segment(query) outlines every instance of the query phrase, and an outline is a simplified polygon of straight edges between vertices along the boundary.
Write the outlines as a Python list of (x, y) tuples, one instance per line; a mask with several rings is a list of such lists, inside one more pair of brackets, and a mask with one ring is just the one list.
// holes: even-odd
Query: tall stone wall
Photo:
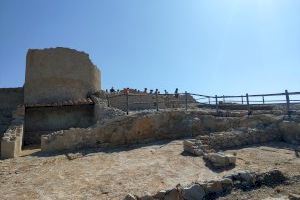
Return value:
[(23, 88), (1, 88), (0, 91), (0, 137), (2, 137), (4, 132), (6, 131), (10, 124), (13, 119), (13, 111), (16, 110), (17, 106), (23, 104), (24, 95), (23, 94)]
[(23, 104), (24, 98), (23, 88), (19, 87), (21, 88), (0, 88), (0, 109), (3, 108), (9, 108), (16, 109), (18, 105), (19, 105)]
[(88, 54), (71, 49), (58, 47), (60, 48), (52, 48), (40, 50), (38, 49), (32, 49), (28, 50), (26, 61), (26, 73), (24, 89), (25, 98), (25, 104), (53, 103), (54, 102), (69, 100), (75, 100), (85, 98), (88, 94), (93, 93), (101, 88), (100, 83), (100, 72), (97, 68), (91, 61)]

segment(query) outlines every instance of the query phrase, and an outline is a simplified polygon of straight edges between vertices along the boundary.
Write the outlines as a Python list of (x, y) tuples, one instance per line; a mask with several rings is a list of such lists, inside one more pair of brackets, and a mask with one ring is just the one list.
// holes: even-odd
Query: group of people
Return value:
[[(141, 93), (148, 94), (148, 89), (146, 88), (145, 87), (143, 92), (140, 92), (142, 91), (136, 89), (124, 88), (124, 89), (120, 91), (121, 90), (115, 90), (114, 87), (110, 87), (112, 88), (109, 91), (111, 93), (124, 93), (122, 92), (127, 93)], [(149, 94), (160, 94), (160, 92), (157, 88), (155, 91), (151, 89), (149, 92)], [(177, 99), (179, 97), (178, 88), (176, 88), (174, 94)], [(164, 94), (167, 95), (169, 94), (167, 90), (164, 90)], [(106, 92), (108, 93), (108, 90), (106, 88)]]

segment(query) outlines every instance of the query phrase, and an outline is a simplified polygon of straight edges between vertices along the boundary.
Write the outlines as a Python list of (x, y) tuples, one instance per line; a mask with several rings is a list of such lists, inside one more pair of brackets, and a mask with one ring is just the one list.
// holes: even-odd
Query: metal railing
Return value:
[[(254, 106), (258, 106), (279, 105), (284, 106), (288, 115), (291, 110), (291, 105), (296, 104), (300, 104), (300, 96), (300, 92), (289, 92), (286, 90), (282, 93), (262, 94), (256, 94), (252, 95), (247, 93), (244, 95), (233, 95), (229, 96), (225, 95), (218, 96), (218, 95), (213, 96), (184, 92), (186, 93), (166, 94), (159, 94), (158, 92), (150, 93), (131, 93), (127, 92), (121, 93), (110, 93), (106, 95), (108, 106), (111, 106), (111, 101), (115, 98), (123, 96), (124, 100), (124, 106), (123, 110), (129, 115), (130, 107), (134, 105), (138, 105), (142, 106), (159, 111), (161, 104), (168, 105), (168, 108), (185, 108), (187, 111), (190, 104), (195, 104), (205, 106), (209, 106), (216, 109), (216, 112), (219, 112), (220, 108), (225, 105), (230, 106), (238, 105), (246, 108), (251, 115), (251, 110)], [(153, 100), (151, 101), (135, 101), (131, 100), (133, 96), (137, 97), (141, 97), (147, 96)], [(295, 99), (297, 96), (299, 99)]]

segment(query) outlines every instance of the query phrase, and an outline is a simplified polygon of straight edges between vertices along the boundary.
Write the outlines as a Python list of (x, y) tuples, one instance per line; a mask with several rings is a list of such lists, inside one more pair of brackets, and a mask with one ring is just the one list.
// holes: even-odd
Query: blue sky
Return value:
[(294, 0), (146, 0), (39, 0), (0, 0), (0, 87), (11, 87), (22, 86), (24, 82), (26, 51), (30, 48), (43, 48), (61, 46), (73, 48), (89, 53), (92, 60), (102, 71), (102, 85), (104, 89), (114, 86), (118, 88), (130, 87), (139, 89), (148, 88), (172, 91), (178, 86), (179, 90), (211, 95), (231, 95), (278, 92), (283, 92), (286, 88), (290, 91), (300, 91), (300, 0)]

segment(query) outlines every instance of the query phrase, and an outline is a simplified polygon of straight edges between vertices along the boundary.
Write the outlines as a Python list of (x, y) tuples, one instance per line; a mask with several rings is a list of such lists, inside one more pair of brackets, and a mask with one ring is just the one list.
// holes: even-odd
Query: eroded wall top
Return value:
[(26, 73), (24, 89), (24, 98), (25, 104), (49, 103), (67, 100), (77, 100), (85, 97), (89, 94), (101, 89), (100, 71), (91, 61), (88, 54), (71, 49), (58, 47), (59, 48), (37, 49), (29, 49), (26, 58)]

